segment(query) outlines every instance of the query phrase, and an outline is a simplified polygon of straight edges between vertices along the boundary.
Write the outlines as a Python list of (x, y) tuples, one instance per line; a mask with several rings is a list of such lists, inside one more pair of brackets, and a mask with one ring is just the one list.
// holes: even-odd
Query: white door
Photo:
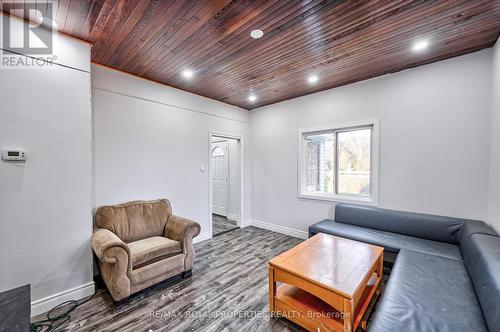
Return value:
[(227, 141), (213, 142), (212, 145), (211, 178), (212, 188), (212, 213), (220, 215), (227, 216), (228, 177), (228, 146)]

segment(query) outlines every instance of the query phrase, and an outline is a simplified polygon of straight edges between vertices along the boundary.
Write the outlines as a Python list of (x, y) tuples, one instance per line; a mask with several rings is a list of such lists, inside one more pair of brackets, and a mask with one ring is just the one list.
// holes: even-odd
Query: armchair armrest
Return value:
[(192, 244), (192, 239), (197, 236), (200, 232), (201, 228), (197, 222), (184, 218), (175, 215), (171, 215), (168, 220), (166, 224), (164, 232), (164, 236), (170, 239), (180, 242), (183, 248), (184, 253), (187, 250), (186, 245)]
[(185, 254), (184, 269), (185, 272), (188, 272), (192, 270), (193, 263), (195, 252), (194, 253), (193, 238), (195, 237), (200, 233), (201, 227), (197, 222), (173, 215), (172, 214), (169, 218), (165, 227), (164, 233), (165, 237), (169, 238), (173, 240), (179, 241), (182, 247), (183, 253)]
[(101, 275), (107, 286), (114, 300), (118, 301), (129, 296), (131, 291), (129, 275), (132, 269), (130, 249), (119, 237), (109, 230), (95, 227), (92, 239), (92, 247), (100, 262), (99, 266)]
[[(126, 244), (116, 235), (112, 232), (106, 229), (99, 228), (95, 228), (92, 238), (92, 247), (96, 255), (102, 263), (106, 263), (113, 264), (117, 263), (120, 258), (119, 256), (123, 256), (123, 254), (119, 255), (115, 255), (117, 251), (120, 252), (122, 248), (125, 252), (128, 260), (127, 265), (130, 266), (130, 250)], [(117, 248), (114, 250), (109, 250), (113, 248)]]

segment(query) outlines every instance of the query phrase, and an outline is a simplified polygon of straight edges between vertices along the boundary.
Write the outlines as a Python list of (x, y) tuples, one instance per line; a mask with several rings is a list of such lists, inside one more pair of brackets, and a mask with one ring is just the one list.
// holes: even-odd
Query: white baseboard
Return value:
[(274, 224), (252, 219), (253, 220), (249, 220), (245, 221), (246, 225), (241, 227), (251, 226), (250, 225), (260, 228), (276, 232), (303, 239), (307, 239), (308, 238), (308, 234), (307, 232), (294, 229)]
[(246, 220), (242, 220), (240, 224), (240, 228), (244, 228), (252, 225), (253, 224), (253, 220), (252, 219), (248, 219)]
[(227, 216), (228, 219), (233, 221), (237, 221), (238, 220), (238, 216), (236, 214), (232, 214), (230, 212)]
[[(302, 231), (282, 226), (253, 219), (241, 220), (240, 227), (243, 228), (250, 226), (254, 226), (260, 228), (276, 232), (303, 239), (307, 239), (309, 234), (305, 231)], [(207, 240), (212, 238), (211, 232), (205, 232), (200, 234), (193, 239), (193, 243), (196, 243)]]
[(73, 300), (79, 300), (92, 295), (95, 293), (95, 286), (93, 280), (92, 282), (70, 289), (63, 291), (41, 299), (31, 302), (31, 317), (33, 317), (46, 312), (58, 305), (66, 301)]
[(211, 238), (212, 238), (212, 234), (209, 232), (203, 232), (205, 233), (201, 233), (193, 239), (193, 243), (196, 243), (207, 240)]

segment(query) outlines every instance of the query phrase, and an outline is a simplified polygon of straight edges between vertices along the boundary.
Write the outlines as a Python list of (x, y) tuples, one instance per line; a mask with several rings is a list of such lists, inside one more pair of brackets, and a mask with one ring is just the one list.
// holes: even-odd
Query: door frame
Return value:
[(212, 198), (211, 173), (212, 145), (212, 141), (213, 137), (218, 137), (224, 139), (233, 139), (237, 140), (238, 152), (239, 174), (239, 191), (240, 195), (239, 204), (239, 212), (237, 216), (236, 221), (237, 226), (241, 228), (243, 212), (244, 208), (243, 203), (244, 199), (244, 192), (243, 188), (244, 182), (243, 176), (244, 172), (244, 167), (243, 163), (244, 157), (244, 140), (241, 136), (237, 135), (231, 134), (215, 131), (208, 131), (208, 163), (207, 172), (208, 192), (209, 198), (208, 202), (209, 220), (209, 233), (211, 239), (213, 233), (212, 210)]

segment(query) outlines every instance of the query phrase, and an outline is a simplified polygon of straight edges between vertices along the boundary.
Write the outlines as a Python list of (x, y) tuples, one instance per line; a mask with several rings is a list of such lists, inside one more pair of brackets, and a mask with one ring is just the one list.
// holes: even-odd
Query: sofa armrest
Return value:
[[(106, 263), (113, 264), (117, 263), (119, 259), (123, 259), (124, 254), (116, 255), (116, 252), (120, 252), (125, 251), (128, 260), (127, 265), (130, 266), (130, 250), (126, 244), (116, 235), (112, 232), (106, 229), (99, 228), (95, 228), (92, 238), (92, 247), (96, 255), (102, 263)], [(110, 249), (115, 248), (115, 251)]]

